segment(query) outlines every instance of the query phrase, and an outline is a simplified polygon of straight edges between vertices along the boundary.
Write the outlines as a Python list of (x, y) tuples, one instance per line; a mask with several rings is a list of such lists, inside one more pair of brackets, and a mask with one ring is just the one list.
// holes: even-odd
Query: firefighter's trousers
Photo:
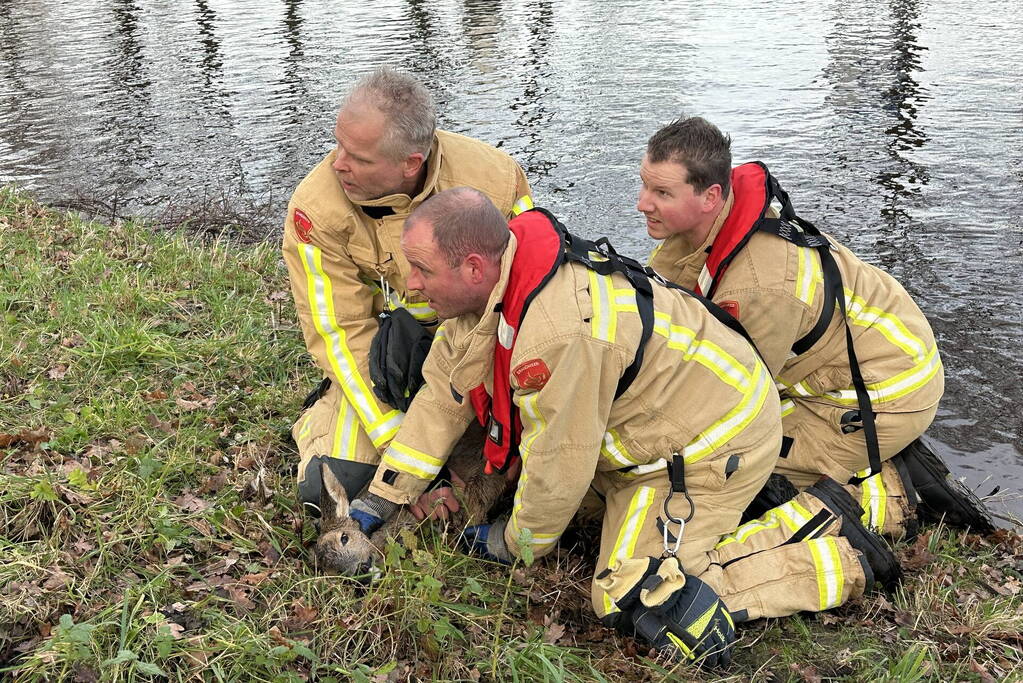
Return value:
[(320, 476), (310, 464), (327, 458), (339, 480), (348, 488), (359, 489), (370, 480), (380, 460), (379, 454), (363, 427), (356, 412), (335, 381), (301, 415), (292, 428), (292, 434), (298, 448), (300, 458), (297, 475), (300, 500), (316, 504), (319, 496)]
[[(866, 475), (869, 468), (865, 438), (860, 422), (842, 423), (853, 412), (850, 408), (814, 400), (786, 399), (783, 403), (783, 433), (792, 442), (784, 457), (779, 460), (775, 471), (784, 475), (799, 489), (807, 488), (824, 474), (841, 483)], [(881, 473), (868, 478), (860, 484), (846, 487), (865, 510), (864, 523), (872, 529), (897, 539), (903, 536), (915, 502), (909, 501), (900, 477), (890, 464), (885, 464)], [(921, 435), (932, 422), (937, 409), (936, 405), (928, 410), (897, 413), (877, 412), (875, 419), (880, 455), (883, 464)]]
[[(800, 611), (818, 611), (836, 606), (864, 593), (866, 580), (861, 557), (838, 533), (841, 522), (818, 504), (817, 510), (789, 516), (797, 528), (783, 533), (740, 533), (736, 528), (744, 510), (768, 478), (776, 459), (780, 433), (765, 439), (763, 433), (744, 445), (741, 434), (727, 448), (685, 468), (685, 481), (692, 505), (679, 493), (673, 494), (667, 507), (672, 516), (683, 519), (692, 514), (684, 529), (677, 552), (684, 570), (711, 585), (737, 620), (785, 616)], [(664, 505), (672, 489), (667, 468), (632, 477), (627, 471), (599, 472), (594, 480), (594, 490), (606, 500), (597, 575), (627, 558), (660, 557), (665, 553), (664, 524), (666, 520)], [(594, 584), (592, 588), (593, 606), (598, 615), (613, 621), (617, 608), (611, 599)], [(679, 525), (668, 522), (669, 546), (673, 544)], [(761, 523), (766, 527), (779, 522), (766, 518), (777, 512), (772, 509)], [(789, 543), (795, 533), (807, 534), (804, 540)], [(795, 511), (798, 504), (793, 500), (785, 505)]]

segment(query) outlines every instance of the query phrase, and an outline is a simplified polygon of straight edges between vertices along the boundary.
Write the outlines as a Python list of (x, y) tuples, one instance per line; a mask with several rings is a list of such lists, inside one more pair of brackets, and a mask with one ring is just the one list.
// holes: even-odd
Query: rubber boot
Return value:
[(902, 571), (897, 559), (887, 544), (881, 537), (864, 527), (861, 521), (864, 512), (860, 506), (842, 486), (829, 477), (823, 477), (804, 492), (819, 498), (832, 513), (841, 518), (842, 523), (839, 535), (845, 537), (853, 548), (861, 553), (869, 565), (875, 580), (888, 590), (894, 590), (901, 580)]
[(969, 529), (982, 534), (993, 532), (995, 528), (991, 515), (984, 504), (969, 488), (953, 477), (946, 466), (921, 437), (917, 439), (894, 457), (901, 458), (919, 497), (918, 509), (923, 522), (937, 522), (943, 519), (946, 525), (954, 528)]

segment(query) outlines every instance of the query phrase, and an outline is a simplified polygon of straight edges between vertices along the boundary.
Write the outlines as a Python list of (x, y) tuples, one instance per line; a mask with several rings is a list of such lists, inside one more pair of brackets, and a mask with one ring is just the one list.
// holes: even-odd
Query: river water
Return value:
[[(383, 0), (355, 4), (315, 0), (0, 1), (0, 181), (14, 181), (48, 201), (114, 196), (137, 213), (221, 194), (281, 216), (290, 190), (330, 147), (338, 97), (349, 82), (381, 63), (397, 66), (419, 75), (437, 97), (442, 127), (498, 144), (524, 165), (539, 204), (550, 207), (574, 230), (588, 236), (609, 235), (623, 252), (642, 257), (652, 246), (635, 206), (640, 158), (648, 135), (681, 112), (704, 115), (732, 135), (735, 161), (763, 159), (788, 189), (798, 210), (865, 258), (892, 272), (916, 298), (935, 328), (946, 366), (948, 390), (932, 430), (953, 470), (985, 494), (995, 486), (1023, 491), (1023, 305), (1019, 296), (1023, 262), (1023, 3), (988, 0), (851, 0), (699, 3), (638, 0)], [(1000, 504), (1021, 514), (1023, 502), (1017, 497)]]

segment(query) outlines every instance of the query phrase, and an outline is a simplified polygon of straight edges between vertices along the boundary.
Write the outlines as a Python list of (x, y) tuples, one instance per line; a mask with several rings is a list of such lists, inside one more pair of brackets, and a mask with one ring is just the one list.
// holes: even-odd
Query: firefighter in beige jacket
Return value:
[(405, 286), (410, 269), (399, 248), (403, 222), (424, 199), (449, 187), (468, 185), (483, 191), (506, 216), (531, 205), (527, 181), (521, 168), (508, 155), (474, 139), (435, 129), (433, 106), (426, 89), (408, 76), (382, 68), (358, 83), (341, 106), (335, 131), (337, 145), (298, 186), (291, 199), (284, 228), (283, 252), (306, 346), (326, 377), (292, 430), (301, 457), (298, 475), (300, 498), (315, 503), (320, 493), (319, 467), (307, 467), (313, 459), (325, 458), (352, 496), (371, 478), (381, 450), (397, 432), (404, 413), (376, 399), (368, 372), (368, 352), (378, 326), (376, 318), (385, 307), (405, 307), (424, 325), (436, 325), (436, 316), (427, 303)]
[[(508, 562), (527, 545), (535, 557), (550, 552), (591, 488), (607, 503), (592, 601), (597, 613), (612, 623), (624, 613), (640, 623), (651, 603), (672, 602), (677, 617), (682, 592), (700, 587), (717, 594), (699, 613), (707, 618), (698, 624), (682, 624), (694, 638), (709, 623), (718, 595), (727, 609), (716, 623), (727, 630), (732, 618), (751, 619), (833, 607), (861, 594), (873, 577), (869, 562), (838, 532), (844, 528), (841, 514), (802, 519), (806, 540), (770, 548), (732, 536), (744, 510), (775, 467), (781, 440), (780, 405), (769, 372), (746, 340), (716, 320), (699, 301), (682, 291), (654, 283), (652, 329), (633, 382), (622, 384), (636, 360), (643, 332), (638, 291), (619, 273), (601, 274), (579, 262), (552, 262), (544, 240), (555, 230), (546, 212), (528, 211), (507, 224), (486, 198), (463, 187), (431, 198), (407, 221), (402, 245), (414, 271), (408, 284), (427, 295), (443, 322), (424, 367), (425, 382), (385, 455), (367, 494), (352, 503), (352, 515), (372, 531), (400, 505), (414, 502), (440, 470), (453, 445), (472, 419), (486, 419), (491, 440), (485, 454), (491, 467), (508, 467), (512, 442), (522, 462), (510, 518), (472, 529), (469, 542), (490, 558)], [(640, 584), (656, 573), (675, 588), (636, 607)], [(490, 239), (478, 238), (482, 220), (474, 205), (489, 206)], [(680, 479), (668, 474), (675, 457), (684, 463), (684, 492), (672, 488)], [(522, 423), (502, 419), (510, 408)]]
[[(802, 489), (825, 474), (841, 482), (869, 475), (867, 449), (852, 378), (846, 336), (847, 324), (874, 412), (881, 460), (888, 460), (921, 435), (933, 419), (943, 390), (943, 370), (932, 331), (920, 309), (896, 280), (833, 242), (830, 251), (841, 273), (848, 321), (843, 321), (838, 306), (821, 337), (806, 351), (795, 353), (794, 346), (815, 327), (827, 302), (820, 252), (763, 231), (754, 232), (725, 267), (716, 263), (722, 245), (734, 231), (748, 230), (753, 221), (735, 215), (743, 203), (758, 215), (765, 191), (744, 179), (761, 175), (760, 168), (751, 163), (732, 170), (727, 138), (708, 122), (695, 118), (673, 122), (651, 138), (641, 172), (643, 184), (637, 208), (646, 215), (649, 234), (663, 240), (649, 263), (665, 279), (707, 294), (742, 323), (767, 363), (781, 393), (785, 446), (776, 470)], [(913, 522), (902, 479), (890, 463), (855, 489), (871, 525), (898, 538)]]

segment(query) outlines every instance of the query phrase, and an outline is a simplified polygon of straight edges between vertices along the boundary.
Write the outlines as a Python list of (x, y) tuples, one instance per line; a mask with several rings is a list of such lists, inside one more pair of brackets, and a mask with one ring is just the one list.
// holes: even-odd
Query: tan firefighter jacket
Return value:
[[(484, 143), (453, 133), (438, 130), (428, 161), (424, 189), (414, 198), (398, 194), (363, 202), (353, 202), (345, 195), (332, 167), (337, 151), (330, 152), (301, 182), (290, 200), (284, 228), (283, 251), (306, 347), (327, 377), (340, 386), (374, 445), (381, 449), (395, 434), (404, 414), (377, 400), (373, 393), (368, 368), (369, 349), (378, 327), (376, 317), (383, 309), (386, 295), (392, 308), (405, 306), (420, 322), (434, 323), (437, 317), (421, 296), (405, 289), (409, 267), (399, 246), (405, 218), (429, 196), (454, 187), (469, 186), (484, 192), (507, 217), (532, 206), (525, 174), (511, 157)], [(369, 216), (362, 207), (392, 207), (395, 213), (376, 220)]]
[[(655, 285), (655, 322), (640, 370), (629, 389), (618, 400), (613, 399), (621, 376), (633, 360), (642, 330), (634, 291), (620, 275), (602, 276), (575, 262), (560, 267), (531, 303), (520, 326), (511, 361), (510, 382), (523, 427), (519, 447), (523, 463), (505, 540), (512, 553), (517, 555), (520, 530), (530, 529), (536, 556), (548, 552), (571, 520), (597, 471), (622, 470), (627, 477), (665, 469), (673, 451), (685, 456), (687, 487), (722, 486), (727, 475), (721, 453), (727, 442), (744, 430), (764, 430), (765, 436), (775, 430), (781, 413), (768, 370), (745, 340), (713, 319), (700, 303), (681, 292)], [(470, 315), (444, 321), (424, 367), (425, 385), (417, 395), (397, 435), (385, 452), (369, 491), (399, 504), (414, 501), (443, 466), (450, 450), (474, 415), (468, 393), (482, 383), (492, 387), (493, 358), (500, 315), (493, 310), (503, 296), (517, 243), (513, 234), (502, 260), (502, 274), (481, 317)]]
[[(791, 354), (792, 345), (813, 328), (824, 306), (823, 276), (819, 254), (813, 249), (800, 247), (771, 234), (757, 232), (720, 277), (713, 299), (738, 318), (758, 347), (775, 378), (783, 399), (796, 398), (858, 408), (847, 356), (845, 331), (837, 305), (831, 324), (821, 339), (810, 350), (796, 357)], [(892, 276), (860, 260), (843, 246), (831, 250), (842, 274), (848, 317), (861, 370), (875, 412), (906, 412), (923, 410), (935, 406), (944, 391), (943, 369), (929, 322), (902, 286)], [(710, 248), (731, 208), (733, 197), (731, 192), (704, 243), (694, 249), (679, 235), (670, 236), (655, 251), (649, 264), (666, 279), (691, 289), (696, 285)]]

